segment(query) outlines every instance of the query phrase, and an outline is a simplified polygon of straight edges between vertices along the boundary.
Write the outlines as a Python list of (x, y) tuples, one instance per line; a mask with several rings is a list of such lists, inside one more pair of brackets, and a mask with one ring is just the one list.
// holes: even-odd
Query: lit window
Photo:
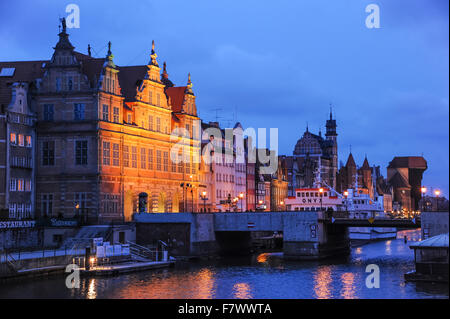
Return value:
[(119, 117), (120, 119), (119, 114), (120, 111), (118, 107), (114, 107), (113, 110), (113, 120), (115, 123), (119, 123), (120, 122)]
[(103, 115), (102, 117), (103, 121), (109, 121), (109, 106), (104, 104), (103, 107)]
[(141, 169), (146, 169), (146, 150), (145, 148), (141, 148)]
[(10, 143), (14, 145), (17, 144), (16, 134), (14, 133), (10, 133)]
[(136, 146), (132, 146), (132, 168), (137, 168), (137, 148)]
[(103, 165), (110, 165), (110, 142), (103, 142)]
[(18, 136), (18, 142), (19, 146), (24, 146), (24, 135), (20, 134)]
[(123, 163), (124, 167), (129, 167), (129, 146), (125, 145), (123, 147)]
[(32, 143), (31, 136), (26, 136), (26, 147), (32, 148), (30, 147), (32, 147)]
[(120, 162), (119, 155), (119, 151), (120, 147), (119, 144), (115, 143), (113, 145), (113, 166), (119, 166)]

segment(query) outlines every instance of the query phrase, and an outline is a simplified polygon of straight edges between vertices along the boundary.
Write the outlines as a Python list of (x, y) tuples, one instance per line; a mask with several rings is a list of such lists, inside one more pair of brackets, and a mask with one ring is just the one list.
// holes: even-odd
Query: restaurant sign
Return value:
[(0, 229), (4, 229), (23, 228), (30, 228), (35, 227), (36, 222), (35, 221), (27, 220), (25, 221), (0, 221)]

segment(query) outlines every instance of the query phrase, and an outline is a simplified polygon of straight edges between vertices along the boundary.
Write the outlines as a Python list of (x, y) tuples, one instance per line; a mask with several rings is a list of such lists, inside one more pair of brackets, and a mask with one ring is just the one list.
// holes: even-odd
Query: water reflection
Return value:
[(329, 266), (320, 266), (317, 270), (314, 276), (314, 291), (318, 299), (327, 299), (331, 298), (331, 282), (332, 284), (331, 267)]
[(269, 253), (261, 253), (263, 254), (259, 254), (257, 257), (257, 262), (260, 263), (266, 263), (268, 260)]
[(184, 273), (171, 273), (165, 270), (164, 275), (158, 274), (154, 274), (150, 277), (133, 284), (126, 285), (115, 295), (111, 298), (150, 299), (211, 299), (215, 297), (215, 293), (214, 284), (215, 286), (214, 272), (208, 268), (202, 268), (196, 272), (188, 274)]
[(96, 282), (94, 278), (90, 279), (89, 284), (87, 295), (87, 299), (95, 299), (97, 298), (96, 287)]
[[(168, 299), (219, 298), (225, 299), (236, 298), (254, 298), (258, 299), (283, 298), (291, 299), (306, 298), (374, 298), (378, 299), (391, 298), (448, 298), (448, 285), (434, 285), (427, 283), (404, 283), (404, 273), (414, 269), (413, 253), (408, 244), (404, 244), (403, 235), (399, 239), (372, 243), (353, 249), (350, 257), (317, 262), (295, 261), (284, 260), (282, 253), (267, 253), (233, 259), (229, 258), (219, 260), (179, 263), (173, 268), (153, 270), (103, 278), (82, 278), (80, 289), (66, 289), (65, 276), (0, 283), (0, 299), (5, 298), (90, 298), (115, 299), (120, 298), (153, 299), (164, 298)], [(381, 270), (380, 289), (367, 289), (365, 285), (366, 276), (365, 269), (368, 264), (377, 264)], [(417, 238), (418, 230), (407, 233), (409, 238)], [(391, 255), (385, 253), (390, 249)]]
[(233, 293), (235, 298), (242, 299), (249, 299), (253, 298), (249, 284), (245, 283), (236, 283), (233, 287)]
[(386, 246), (385, 251), (386, 255), (391, 255), (391, 240), (387, 240), (389, 241), (386, 241), (385, 246)]
[(343, 273), (341, 276), (342, 286), (343, 286), (341, 290), (341, 297), (345, 298), (346, 299), (354, 299), (355, 297), (355, 289), (356, 291), (355, 282), (355, 275), (352, 273), (346, 272), (348, 273)]

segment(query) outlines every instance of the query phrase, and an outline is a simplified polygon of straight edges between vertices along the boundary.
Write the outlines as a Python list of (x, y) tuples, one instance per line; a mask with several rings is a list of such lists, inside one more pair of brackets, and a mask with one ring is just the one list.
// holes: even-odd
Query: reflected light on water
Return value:
[(346, 272), (348, 273), (343, 273), (341, 276), (342, 286), (341, 293), (341, 297), (345, 298), (346, 299), (355, 299), (355, 289), (356, 291), (355, 282), (355, 275), (352, 273)]
[(249, 299), (253, 298), (251, 293), (251, 289), (248, 283), (236, 283), (233, 287), (233, 289), (234, 297), (240, 299)]
[(197, 274), (199, 285), (197, 289), (197, 294), (196, 298), (201, 299), (211, 299), (213, 296), (213, 290), (214, 282), (213, 273), (210, 269), (204, 268)]
[(143, 281), (128, 285), (122, 290), (120, 291), (119, 296), (114, 296), (114, 298), (149, 299), (210, 299), (215, 297), (214, 287), (215, 281), (214, 276), (214, 272), (207, 268), (203, 268), (197, 272), (190, 275), (182, 274), (174, 274), (168, 277), (154, 277), (147, 281)]
[(96, 284), (95, 279), (91, 279), (89, 282), (89, 285), (87, 295), (87, 299), (96, 299), (97, 297), (96, 288)]
[(327, 266), (323, 266), (318, 268), (314, 276), (314, 290), (317, 297), (317, 298), (322, 299), (327, 299), (331, 298), (331, 291), (330, 289), (332, 281), (331, 272), (331, 267)]
[(257, 257), (257, 262), (260, 263), (266, 263), (268, 259), (269, 254), (267, 253), (262, 253), (263, 254), (259, 254)]
[(391, 255), (391, 240), (387, 240), (389, 241), (386, 241), (385, 246), (385, 248), (386, 246), (385, 251), (387, 255)]

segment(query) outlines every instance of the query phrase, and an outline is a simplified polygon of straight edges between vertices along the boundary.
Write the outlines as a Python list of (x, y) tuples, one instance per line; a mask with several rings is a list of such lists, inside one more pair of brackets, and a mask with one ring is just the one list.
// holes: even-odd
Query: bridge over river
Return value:
[(283, 233), (283, 249), (285, 258), (298, 259), (316, 259), (349, 252), (350, 248), (348, 233), (348, 227), (387, 227), (420, 228), (420, 219), (376, 219), (372, 220), (362, 219), (351, 219), (337, 213), (330, 215), (324, 212), (261, 212), (239, 213), (141, 213), (133, 215), (136, 223), (136, 239), (139, 244), (149, 244), (159, 239), (168, 241), (172, 255), (207, 255), (222, 250), (239, 250), (248, 247), (251, 237), (250, 232), (278, 232)]

